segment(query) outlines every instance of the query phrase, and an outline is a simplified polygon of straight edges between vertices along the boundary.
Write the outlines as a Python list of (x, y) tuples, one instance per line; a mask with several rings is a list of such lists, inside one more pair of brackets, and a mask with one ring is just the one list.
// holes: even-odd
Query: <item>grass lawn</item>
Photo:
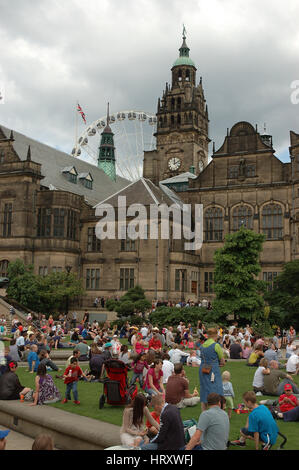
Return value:
[[(102, 393), (103, 385), (99, 383), (89, 383), (79, 381), (78, 386), (80, 405), (74, 405), (72, 401), (64, 405), (61, 403), (50, 405), (70, 412), (107, 422), (120, 426), (122, 422), (122, 415), (123, 407), (114, 407), (106, 404), (101, 411), (98, 406), (99, 398)], [(252, 389), (252, 380), (256, 369), (247, 367), (245, 363), (235, 362), (230, 362), (225, 365), (225, 370), (231, 371), (231, 379), (236, 396), (234, 402), (235, 406), (242, 401), (242, 394), (246, 391)], [(289, 423), (285, 423), (281, 420), (277, 421), (280, 431), (285, 434), (288, 440), (284, 449), (291, 450), (299, 450), (299, 422)], [(240, 428), (244, 426), (248, 415), (244, 414), (238, 415), (233, 411), (230, 427), (230, 440), (238, 439)], [(27, 386), (34, 387), (34, 382), (35, 374), (31, 374), (24, 368), (18, 367), (17, 373), (23, 386)], [(190, 391), (192, 392), (196, 385), (200, 393), (198, 372), (198, 368), (185, 367), (186, 373), (190, 381)], [(197, 420), (201, 411), (200, 403), (195, 407), (191, 407), (181, 410), (181, 415), (183, 420), (193, 418)], [(63, 397), (65, 392), (65, 386), (62, 379), (55, 379), (56, 372), (50, 372)], [(248, 441), (246, 449), (254, 449), (254, 445), (253, 441)], [(281, 437), (278, 437), (277, 443), (274, 447), (274, 449), (282, 442)], [(84, 370), (88, 367), (88, 363), (80, 363)], [(299, 386), (299, 378), (298, 376), (294, 380)], [(258, 400), (266, 399), (271, 397), (258, 397)], [(242, 448), (231, 448), (229, 449), (242, 450)], [(62, 373), (64, 371), (59, 371), (58, 374)]]

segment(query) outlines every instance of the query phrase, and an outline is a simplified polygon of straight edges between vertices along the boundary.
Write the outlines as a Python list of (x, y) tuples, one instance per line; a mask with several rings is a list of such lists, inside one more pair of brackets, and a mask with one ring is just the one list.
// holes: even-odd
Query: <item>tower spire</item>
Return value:
[(107, 108), (107, 123), (101, 135), (101, 141), (99, 149), (98, 166), (100, 168), (114, 181), (116, 180), (115, 157), (114, 136), (109, 124), (110, 118), (110, 107), (108, 101)]

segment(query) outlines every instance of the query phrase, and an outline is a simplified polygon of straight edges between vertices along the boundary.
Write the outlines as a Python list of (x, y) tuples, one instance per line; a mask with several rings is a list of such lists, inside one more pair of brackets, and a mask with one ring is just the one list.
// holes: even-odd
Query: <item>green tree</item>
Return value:
[(25, 266), (21, 260), (17, 260), (9, 264), (8, 270), (8, 274), (10, 281), (7, 290), (7, 296), (15, 300), (26, 307), (36, 312), (51, 313), (64, 309), (67, 297), (71, 299), (84, 293), (81, 280), (77, 278), (76, 274), (72, 273), (62, 272), (52, 273), (44, 277), (33, 274), (33, 265)]
[(243, 323), (258, 320), (263, 317), (263, 313), (264, 301), (261, 293), (264, 289), (264, 282), (256, 279), (261, 269), (259, 262), (259, 256), (262, 250), (264, 240), (265, 236), (246, 229), (242, 226), (238, 232), (226, 236), (224, 245), (221, 249), (217, 250), (214, 257), (215, 262), (214, 289), (217, 297), (213, 303), (213, 312), (217, 321), (225, 321), (228, 314), (233, 314)]
[(269, 303), (271, 309), (270, 312), (270, 321), (276, 319), (275, 314), (280, 313), (280, 322), (277, 323), (283, 326), (288, 326), (293, 323), (297, 329), (299, 326), (299, 260), (295, 260), (285, 264), (282, 273), (275, 279), (273, 290), (265, 294), (265, 298)]

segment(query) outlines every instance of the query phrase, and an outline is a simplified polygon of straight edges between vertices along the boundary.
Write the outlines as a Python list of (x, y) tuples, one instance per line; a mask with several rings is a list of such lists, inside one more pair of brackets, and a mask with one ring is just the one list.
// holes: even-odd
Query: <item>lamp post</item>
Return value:
[[(67, 293), (66, 298), (66, 315), (68, 315), (69, 307), (69, 296)], [(67, 274), (67, 278), (68, 278), (72, 268), (72, 266), (68, 265), (64, 268), (66, 268)]]

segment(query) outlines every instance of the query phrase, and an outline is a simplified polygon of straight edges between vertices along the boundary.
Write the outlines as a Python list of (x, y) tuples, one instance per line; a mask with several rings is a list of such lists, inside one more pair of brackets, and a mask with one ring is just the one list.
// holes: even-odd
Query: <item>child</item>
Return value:
[(197, 357), (196, 351), (194, 350), (193, 349), (190, 353), (190, 355), (187, 359), (187, 365), (194, 367), (199, 367), (201, 364), (201, 359)]
[[(155, 437), (158, 433), (159, 432), (157, 428), (152, 425), (148, 419), (146, 422), (147, 434), (147, 436), (151, 439)], [(154, 411), (150, 413), (153, 419), (159, 424), (160, 424), (161, 405), (160, 407), (160, 405), (154, 402), (153, 405)]]
[(132, 364), (133, 370), (133, 375), (130, 384), (131, 387), (136, 381), (138, 378), (141, 389), (143, 386), (143, 374), (144, 368), (148, 369), (148, 365), (146, 361), (146, 354), (144, 353), (140, 353), (133, 362)]
[(230, 383), (231, 375), (229, 371), (224, 371), (222, 374), (222, 380), (224, 397), (225, 397), (228, 414), (229, 419), (231, 418), (232, 414), (232, 410), (234, 407), (233, 398), (235, 397), (233, 387), (231, 381)]
[(283, 413), (291, 410), (298, 406), (298, 402), (296, 397), (293, 393), (292, 386), (291, 384), (285, 384), (284, 389), (285, 393), (280, 396), (279, 399), (279, 407), (281, 412)]
[(65, 398), (62, 403), (67, 403), (71, 398), (71, 390), (73, 391), (74, 401), (75, 404), (79, 405), (81, 403), (78, 399), (77, 383), (80, 376), (86, 377), (81, 368), (79, 367), (77, 358), (72, 357), (70, 361), (70, 366), (67, 367), (64, 373), (63, 378), (65, 379), (64, 382), (66, 385), (66, 391)]
[(29, 369), (30, 373), (37, 372), (37, 369), (40, 362), (37, 354), (38, 348), (38, 346), (34, 344), (35, 345), (32, 345), (30, 349), (31, 349), (30, 353), (29, 353), (27, 361), (28, 361)]

